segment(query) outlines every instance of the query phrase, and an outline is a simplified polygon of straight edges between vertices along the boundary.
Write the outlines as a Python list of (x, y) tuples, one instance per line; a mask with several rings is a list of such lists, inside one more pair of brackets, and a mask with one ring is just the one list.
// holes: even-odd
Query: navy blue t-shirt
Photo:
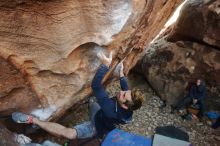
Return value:
[(191, 90), (190, 88), (189, 96), (195, 99), (202, 100), (204, 99), (206, 92), (206, 86), (203, 84), (202, 84), (198, 86), (196, 85), (192, 85)]
[[(132, 119), (132, 116), (133, 112), (122, 108), (117, 102), (116, 98), (109, 98), (109, 97), (102, 84), (102, 82), (101, 84), (103, 78), (110, 68), (103, 64), (102, 64), (97, 71), (93, 79), (92, 83), (92, 87), (93, 93), (97, 100), (101, 108), (97, 113), (95, 116), (95, 128), (96, 126), (98, 136), (101, 137), (107, 132), (108, 132), (114, 129), (117, 124), (123, 124)], [(128, 89), (127, 79), (125, 77), (121, 77), (120, 80), (121, 89), (124, 91), (127, 91)]]

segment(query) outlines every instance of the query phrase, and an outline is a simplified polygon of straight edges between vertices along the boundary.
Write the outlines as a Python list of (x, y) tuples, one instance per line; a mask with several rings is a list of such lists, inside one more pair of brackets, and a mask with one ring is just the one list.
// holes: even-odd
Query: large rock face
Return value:
[(156, 52), (151, 55), (145, 55), (143, 60), (140, 61), (138, 67), (137, 65), (138, 70), (142, 72), (155, 90), (163, 99), (168, 101), (168, 103), (173, 104), (175, 103), (187, 93), (183, 92), (186, 91), (188, 85), (193, 82), (198, 78), (204, 79), (208, 87), (213, 88), (218, 88), (219, 89), (218, 85), (220, 82), (220, 76), (219, 78), (220, 70), (220, 52), (213, 48), (193, 42), (185, 41), (179, 41), (174, 43), (165, 41), (166, 40), (160, 40), (151, 48), (160, 48)]
[(19, 146), (17, 142), (15, 140), (15, 135), (4, 127), (4, 126), (0, 124), (0, 145), (3, 146)]
[(198, 0), (189, 0), (183, 7), (181, 14), (181, 16), (176, 23), (174, 27), (174, 31), (170, 34), (169, 39), (173, 41), (182, 40), (188, 40), (190, 39), (195, 41), (199, 41), (210, 45), (214, 47), (220, 47), (220, 28), (219, 22), (220, 16), (220, 11), (219, 4), (220, 6), (220, 1), (216, 0), (210, 1), (212, 0), (204, 0), (206, 1)]
[(212, 109), (219, 110), (220, 103), (219, 98), (220, 86), (219, 88), (220, 78), (220, 53), (219, 51), (220, 47), (219, 43), (220, 33), (219, 34), (220, 26), (220, 10), (218, 6), (220, 3), (219, 1), (188, 1), (181, 11), (180, 16), (176, 23), (165, 32), (166, 36), (165, 37), (161, 36), (149, 49), (143, 58), (135, 68), (144, 75), (161, 98), (168, 101), (168, 103), (173, 104), (177, 103), (177, 101), (185, 95), (184, 91), (188, 93), (187, 87), (189, 83), (193, 82), (198, 78), (204, 79), (208, 88), (207, 100), (212, 102)]
[[(30, 85), (25, 79), (23, 75), (13, 66), (2, 58), (0, 58), (0, 72), (1, 76), (0, 81), (0, 101), (1, 113), (3, 115), (8, 115), (12, 112), (16, 110), (31, 111), (31, 107), (37, 106), (39, 103), (38, 98), (36, 98), (36, 94), (31, 90)], [(24, 104), (24, 103), (28, 103), (29, 104)]]
[(8, 115), (14, 111), (19, 110), (36, 115), (42, 119), (47, 120), (58, 117), (75, 103), (91, 94), (90, 84), (92, 78), (100, 63), (95, 54), (100, 50), (107, 52), (114, 49), (114, 57), (112, 66), (113, 68), (121, 59), (125, 58), (126, 73), (134, 66), (143, 50), (158, 33), (181, 0), (169, 0), (165, 1), (157, 0), (130, 0), (111, 0), (107, 1), (101, 0), (65, 0), (61, 1), (51, 0), (49, 1), (27, 0), (0, 1), (0, 44), (1, 70), (1, 74), (0, 86), (5, 88), (0, 89), (0, 105), (0, 114)]

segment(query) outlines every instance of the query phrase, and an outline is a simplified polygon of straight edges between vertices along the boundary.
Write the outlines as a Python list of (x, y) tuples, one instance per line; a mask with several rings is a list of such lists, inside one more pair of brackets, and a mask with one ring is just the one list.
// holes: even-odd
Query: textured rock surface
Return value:
[(185, 40), (194, 39), (194, 41), (197, 41), (206, 43), (214, 47), (217, 47), (220, 51), (220, 9), (219, 4), (220, 6), (220, 1), (218, 0), (189, 0), (183, 7), (182, 12), (181, 10), (181, 15), (175, 25), (173, 29), (173, 33), (170, 37), (170, 40), (176, 40), (174, 41), (181, 40)]
[(13, 133), (8, 130), (2, 125), (0, 123), (0, 145), (3, 146), (18, 146), (18, 144), (14, 141), (14, 137), (15, 138)]
[[(8, 91), (1, 90), (0, 97), (4, 96), (4, 103), (1, 99), (1, 103), (0, 112), (7, 115), (16, 110), (22, 110), (33, 114), (43, 119), (59, 117), (69, 108), (75, 103), (89, 95), (91, 91), (89, 87), (92, 78), (96, 70), (100, 63), (96, 56), (97, 50), (102, 50), (106, 52), (114, 49), (114, 54), (113, 65), (118, 63), (121, 58), (127, 57), (125, 61), (126, 67), (126, 73), (138, 61), (139, 55), (149, 43), (157, 34), (164, 25), (166, 21), (181, 0), (167, 0), (169, 1), (151, 0), (147, 1), (143, 0), (134, 0), (130, 1), (124, 0), (112, 0), (106, 1), (100, 0), (92, 1), (80, 0), (48, 1), (10, 0), (10, 1), (0, 1), (0, 55), (2, 58), (1, 62), (6, 62), (15, 67), (21, 78), (19, 83), (8, 85), (4, 87)], [(14, 94), (15, 99), (7, 95), (19, 86), (23, 86), (25, 81), (25, 87)], [(21, 102), (10, 102), (11, 99)], [(6, 85), (2, 79), (1, 85)], [(98, 46), (106, 46), (102, 48)]]
[(219, 44), (220, 32), (219, 19), (220, 15), (219, 11), (219, 7), (216, 6), (220, 1), (199, 1), (191, 0), (184, 5), (177, 22), (164, 33), (168, 38), (162, 36), (152, 45), (137, 67), (136, 70), (141, 71), (155, 90), (160, 96), (171, 104), (175, 103), (182, 97), (183, 97), (189, 83), (195, 81), (197, 77), (204, 79), (208, 87), (213, 94), (206, 95), (210, 97), (208, 100), (212, 99), (213, 109), (219, 110), (220, 101), (219, 100), (219, 93), (220, 89), (219, 85), (220, 81), (220, 59)]
[[(24, 76), (13, 66), (7, 61), (2, 58), (0, 58), (0, 106), (1, 108), (0, 115), (8, 115), (13, 111), (17, 110), (22, 111), (32, 111), (31, 107), (38, 106), (40, 102), (39, 103), (38, 98), (36, 98), (36, 94), (31, 90), (29, 83), (25, 80), (25, 76)], [(29, 104), (24, 104), (24, 103), (28, 103)]]
[(216, 93), (219, 93), (219, 86), (220, 80), (219, 76), (220, 72), (220, 52), (213, 48), (206, 46), (193, 42), (186, 42), (180, 41), (175, 43), (171, 43), (166, 41), (162, 39), (155, 43), (152, 47), (153, 49), (158, 48), (158, 50), (151, 55), (145, 55), (143, 60), (141, 61), (139, 66), (143, 70), (138, 70), (145, 74), (145, 76), (149, 82), (156, 91), (162, 98), (167, 100), (170, 104), (176, 103), (179, 99), (183, 97), (185, 90), (187, 93), (187, 86), (198, 78), (204, 79), (206, 83), (209, 88), (216, 88)]

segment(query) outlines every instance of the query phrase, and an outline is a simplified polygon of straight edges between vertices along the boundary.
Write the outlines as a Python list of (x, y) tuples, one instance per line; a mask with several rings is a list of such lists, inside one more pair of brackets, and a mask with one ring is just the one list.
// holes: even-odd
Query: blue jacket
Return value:
[(191, 90), (190, 88), (189, 96), (195, 99), (202, 100), (204, 99), (206, 92), (206, 86), (203, 84), (202, 84), (198, 86), (196, 85), (192, 85)]
[[(117, 124), (123, 124), (131, 120), (133, 112), (131, 111), (126, 110), (120, 107), (120, 106), (117, 102), (116, 98), (109, 98), (109, 97), (102, 84), (101, 83), (103, 78), (108, 71), (109, 69), (107, 66), (102, 64), (99, 68), (94, 77), (92, 83), (92, 87), (93, 93), (97, 100), (99, 105), (100, 105), (101, 109), (96, 113), (95, 118), (95, 128), (96, 126), (98, 136), (101, 137), (107, 132), (113, 130)], [(127, 81), (125, 77), (121, 77), (120, 80), (121, 89), (124, 91), (128, 90), (128, 86)]]

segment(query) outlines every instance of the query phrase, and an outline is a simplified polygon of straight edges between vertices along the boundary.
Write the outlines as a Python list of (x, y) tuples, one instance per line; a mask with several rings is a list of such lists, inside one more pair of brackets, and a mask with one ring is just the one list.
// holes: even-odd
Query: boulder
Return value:
[(15, 134), (14, 134), (3, 126), (4, 125), (0, 124), (0, 145), (3, 146), (19, 146), (17, 142), (15, 140)]
[(176, 104), (183, 96), (187, 94), (190, 84), (194, 82), (199, 78), (203, 79), (206, 83), (209, 89), (214, 88), (218, 89), (214, 92), (218, 93), (220, 90), (219, 86), (220, 80), (219, 76), (220, 72), (220, 52), (214, 48), (194, 42), (184, 41), (179, 41), (174, 43), (163, 40), (159, 40), (153, 45), (151, 49), (159, 48), (155, 52), (150, 55), (146, 54), (143, 58), (138, 64), (135, 69), (145, 75), (148, 81), (160, 97), (165, 100), (170, 104)]
[(37, 107), (40, 103), (36, 95), (32, 90), (30, 85), (26, 79), (26, 77), (8, 61), (7, 61), (1, 57), (0, 58), (0, 104), (1, 110), (0, 115), (9, 115), (14, 111), (19, 110), (17, 111), (29, 112), (32, 110), (31, 107)]
[(220, 72), (220, 43), (219, 39), (220, 37), (220, 12), (219, 6), (220, 2), (217, 0), (190, 0), (185, 3), (180, 11), (180, 15), (175, 23), (167, 28), (150, 47), (147, 47), (144, 57), (139, 62), (134, 69), (143, 74), (159, 96), (170, 104), (175, 104), (186, 95), (189, 90), (188, 86), (198, 78), (205, 80), (208, 90), (207, 97), (213, 97), (211, 98), (205, 98), (210, 102), (209, 107), (213, 110), (219, 110), (220, 103), (219, 98), (220, 86), (219, 88), (220, 78), (219, 76)]
[(191, 0), (186, 2), (186, 3), (183, 7), (180, 13), (180, 16), (175, 25), (173, 28), (172, 34), (169, 35), (169, 40), (171, 41), (186, 40), (193, 40), (193, 41), (207, 44), (217, 48), (220, 50), (220, 7), (219, 9), (220, 1), (218, 0)]
[(43, 120), (54, 120), (63, 115), (66, 110), (83, 99), (91, 95), (91, 81), (100, 63), (96, 55), (98, 51), (102, 51), (106, 53), (112, 50), (114, 51), (113, 60), (111, 67), (112, 68), (118, 64), (120, 60), (126, 58), (124, 62), (126, 75), (133, 66), (134, 66), (146, 47), (159, 32), (175, 8), (180, 4), (181, 0), (169, 0), (165, 1), (157, 0), (134, 0), (130, 1), (124, 0), (110, 0), (106, 1), (100, 0), (65, 0), (61, 1), (51, 0), (5, 0), (0, 2), (0, 54), (2, 67), (6, 70), (1, 72), (0, 76), (4, 78), (0, 80), (0, 87), (5, 86), (0, 91), (0, 106), (0, 113), (4, 115), (9, 115), (14, 111), (22, 111), (36, 116)]

